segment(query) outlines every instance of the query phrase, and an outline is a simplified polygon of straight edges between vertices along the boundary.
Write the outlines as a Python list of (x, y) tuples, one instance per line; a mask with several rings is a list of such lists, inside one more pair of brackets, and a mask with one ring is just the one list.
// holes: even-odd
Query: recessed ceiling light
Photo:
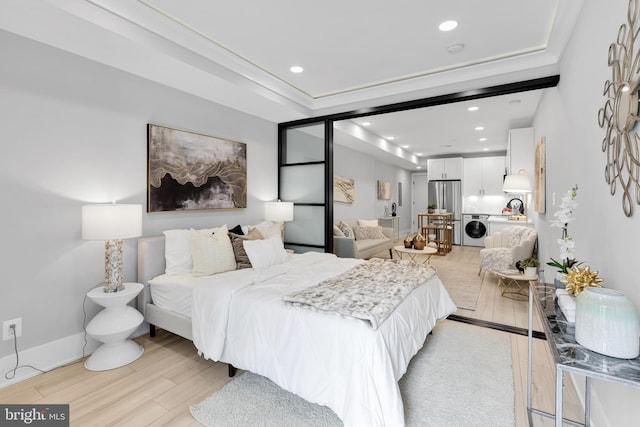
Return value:
[(299, 66), (292, 66), (290, 69), (291, 72), (296, 73), (300, 73), (304, 71), (303, 67)]
[(475, 106), (471, 106), (470, 108), (469, 106), (467, 110), (470, 111), (478, 111), (479, 109), (479, 107)]
[(484, 130), (484, 127), (482, 126), (478, 126), (474, 128), (476, 129), (474, 130), (479, 131)]
[(416, 169), (421, 169), (422, 167), (421, 166), (417, 166)]
[(393, 136), (387, 136), (389, 137), (385, 137), (385, 139), (389, 140), (393, 140), (396, 138)]
[(369, 126), (372, 124), (369, 122), (362, 122), (361, 124), (364, 126)]
[(455, 54), (459, 53), (464, 50), (464, 44), (460, 43), (456, 44), (454, 44), (450, 46), (447, 48), (447, 52), (451, 54)]
[(406, 149), (410, 147), (409, 145), (401, 145), (401, 147)]
[(417, 156), (422, 156), (425, 154), (423, 153), (419, 152), (421, 153), (413, 153)]
[(453, 20), (443, 21), (439, 26), (439, 30), (444, 32), (454, 30), (458, 25), (457, 21)]
[(488, 148), (483, 148), (483, 151), (487, 151), (490, 149)]
[(486, 141), (488, 139), (484, 137), (482, 138), (480, 138), (479, 141), (482, 142)]
[(452, 144), (448, 144), (444, 145), (440, 145), (441, 148), (447, 148), (452, 147)]
[(509, 103), (511, 105), (517, 105), (522, 103), (521, 99), (512, 99), (514, 100), (510, 100)]

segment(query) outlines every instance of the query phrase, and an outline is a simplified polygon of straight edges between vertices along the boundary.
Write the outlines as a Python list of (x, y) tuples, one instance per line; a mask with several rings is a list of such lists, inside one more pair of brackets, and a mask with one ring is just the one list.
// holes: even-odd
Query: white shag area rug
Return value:
[[(412, 360), (407, 372), (400, 381), (405, 411), (406, 426), (420, 427), (515, 426), (514, 401), (514, 389), (510, 339), (507, 333), (447, 320), (440, 323), (428, 337), (422, 349)], [(244, 372), (210, 397), (190, 408), (194, 418), (204, 425), (217, 427), (248, 426), (298, 427), (302, 426), (325, 427), (343, 425), (335, 413), (326, 407), (311, 403), (282, 389), (264, 377), (248, 372)]]

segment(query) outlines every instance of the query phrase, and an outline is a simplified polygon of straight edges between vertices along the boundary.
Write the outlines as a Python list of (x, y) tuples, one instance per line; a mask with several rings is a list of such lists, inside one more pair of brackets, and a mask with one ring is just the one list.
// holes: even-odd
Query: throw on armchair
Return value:
[(537, 238), (537, 233), (535, 229), (529, 227), (519, 226), (510, 226), (485, 238), (485, 248), (480, 251), (480, 269), (478, 274), (479, 276), (483, 269), (490, 271), (502, 271), (515, 268), (515, 262), (532, 256)]

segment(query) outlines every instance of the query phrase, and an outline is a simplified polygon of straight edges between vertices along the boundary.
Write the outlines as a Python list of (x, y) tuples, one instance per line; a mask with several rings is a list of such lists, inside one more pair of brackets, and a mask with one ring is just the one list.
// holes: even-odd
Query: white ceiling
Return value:
[[(394, 3), (378, 0), (325, 0), (311, 3), (293, 0), (252, 1), (190, 0), (34, 0), (27, 2), (0, 0), (0, 28), (248, 113), (277, 122), (348, 111), (557, 74), (559, 60), (584, 0), (453, 0), (442, 2), (400, 0)], [(484, 125), (490, 151), (505, 149), (505, 130), (514, 123), (526, 125), (535, 109), (535, 97), (522, 94), (520, 106), (508, 105), (513, 96), (500, 101), (490, 101), (471, 117), (456, 104), (373, 117), (368, 131), (382, 137), (393, 135), (396, 139), (378, 144), (409, 145), (405, 157), (418, 153), (429, 155), (478, 151), (477, 138), (467, 128)], [(436, 26), (447, 19), (455, 19), (460, 25), (450, 32), (440, 32)], [(464, 44), (462, 52), (448, 54), (449, 45)], [(288, 70), (293, 64), (304, 67), (304, 73), (294, 74)]]

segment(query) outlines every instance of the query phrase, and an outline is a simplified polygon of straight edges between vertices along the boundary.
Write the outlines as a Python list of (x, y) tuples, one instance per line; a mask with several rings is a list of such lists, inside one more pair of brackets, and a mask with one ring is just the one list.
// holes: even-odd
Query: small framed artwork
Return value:
[(391, 183), (387, 181), (377, 181), (377, 198), (380, 200), (390, 200), (391, 198)]
[(334, 176), (333, 182), (334, 198), (334, 202), (339, 202), (353, 204), (355, 200), (354, 192), (355, 188), (353, 179), (339, 176)]
[(148, 124), (148, 157), (147, 161), (148, 183), (148, 212), (179, 211), (215, 209), (230, 209), (247, 208), (247, 177), (246, 144), (238, 142), (176, 129)]
[(545, 146), (546, 142), (543, 136), (540, 141), (536, 144), (535, 151), (534, 194), (534, 210), (539, 213), (545, 213), (546, 207), (546, 201), (545, 188), (546, 184), (545, 175)]

